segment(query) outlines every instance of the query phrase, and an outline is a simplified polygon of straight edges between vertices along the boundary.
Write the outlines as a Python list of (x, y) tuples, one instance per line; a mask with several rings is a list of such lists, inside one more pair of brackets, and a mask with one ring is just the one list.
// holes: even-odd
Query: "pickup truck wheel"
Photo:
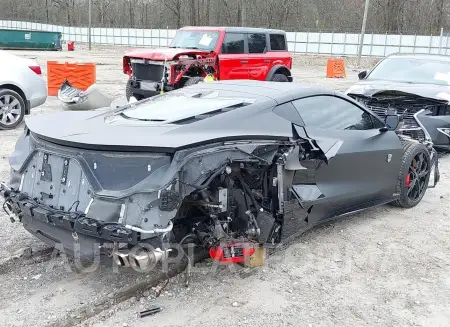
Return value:
[(188, 78), (184, 85), (184, 87), (190, 86), (193, 85), (200, 83), (204, 81), (204, 78), (199, 76), (194, 76), (196, 77), (192, 77)]
[(404, 153), (396, 188), (396, 193), (400, 194), (400, 198), (391, 204), (395, 206), (405, 208), (411, 208), (417, 205), (422, 199), (427, 189), (431, 171), (431, 162), (429, 152), (425, 145), (419, 143), (405, 142), (403, 143)]
[(0, 89), (0, 129), (7, 130), (16, 128), (22, 121), (24, 117), (26, 108), (24, 99), (16, 92), (12, 90), (8, 89)]
[(282, 74), (274, 74), (272, 78), (272, 81), (275, 82), (289, 82), (289, 81), (286, 75)]

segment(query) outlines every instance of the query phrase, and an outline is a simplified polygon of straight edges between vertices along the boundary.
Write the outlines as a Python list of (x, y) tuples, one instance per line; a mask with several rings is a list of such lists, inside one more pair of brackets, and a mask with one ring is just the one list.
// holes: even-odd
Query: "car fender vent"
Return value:
[(241, 103), (225, 107), (221, 109), (215, 110), (210, 112), (197, 115), (186, 118), (171, 122), (171, 124), (180, 125), (184, 125), (192, 123), (221, 114), (240, 108), (244, 107), (251, 104), (250, 102), (243, 102)]

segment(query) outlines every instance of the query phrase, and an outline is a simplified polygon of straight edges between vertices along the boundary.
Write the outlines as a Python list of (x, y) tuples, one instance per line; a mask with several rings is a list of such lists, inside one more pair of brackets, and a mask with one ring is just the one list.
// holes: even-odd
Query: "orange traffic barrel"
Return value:
[(96, 82), (96, 67), (94, 63), (60, 63), (52, 61), (47, 61), (47, 73), (48, 95), (51, 96), (56, 96), (60, 87), (67, 80), (74, 87), (84, 91)]
[(346, 76), (345, 63), (343, 59), (335, 58), (329, 58), (327, 62), (327, 72), (326, 77), (329, 78), (345, 78)]

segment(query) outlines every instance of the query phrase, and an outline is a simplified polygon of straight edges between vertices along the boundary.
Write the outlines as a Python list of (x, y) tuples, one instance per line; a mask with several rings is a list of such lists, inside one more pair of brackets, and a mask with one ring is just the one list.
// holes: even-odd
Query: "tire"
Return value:
[[(403, 142), (404, 154), (403, 156), (396, 188), (396, 193), (400, 195), (399, 199), (391, 203), (392, 205), (404, 208), (411, 208), (416, 206), (422, 199), (427, 189), (431, 171), (431, 161), (428, 149), (423, 144), (410, 142)], [(418, 173), (414, 174), (412, 167), (415, 167)], [(422, 164), (417, 160), (421, 158), (423, 159)], [(420, 167), (416, 166), (420, 164)]]
[(26, 108), (25, 101), (21, 95), (14, 91), (9, 89), (0, 89), (0, 130), (11, 130), (16, 128), (23, 120), (25, 114)]
[(271, 80), (271, 81), (276, 82), (289, 82), (289, 81), (286, 75), (282, 74), (274, 74)]
[(126, 98), (128, 102), (130, 99), (133, 95), (131, 84), (131, 80), (128, 80), (126, 86), (125, 92), (126, 94)]
[(204, 79), (202, 78), (204, 77), (195, 76), (197, 77), (192, 77), (188, 78), (186, 82), (184, 83), (184, 87), (190, 86), (193, 85), (200, 83), (202, 83)]

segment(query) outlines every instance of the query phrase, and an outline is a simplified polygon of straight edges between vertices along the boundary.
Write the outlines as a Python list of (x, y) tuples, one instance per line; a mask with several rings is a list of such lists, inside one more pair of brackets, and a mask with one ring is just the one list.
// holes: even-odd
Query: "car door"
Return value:
[[(299, 113), (304, 126), (296, 125), (294, 127), (300, 138), (310, 140), (312, 146), (317, 148), (322, 154), (321, 160), (313, 159), (302, 163), (303, 167), (295, 172), (292, 189), (295, 195), (304, 207), (323, 202), (331, 204), (333, 214), (341, 214), (349, 211), (358, 210), (391, 199), (394, 194), (403, 154), (403, 148), (399, 139), (394, 131), (380, 131), (384, 125), (378, 118), (352, 101), (338, 96), (324, 95), (299, 99), (291, 102)], [(309, 167), (309, 175), (304, 173)]]
[(279, 65), (287, 67), (290, 69), (292, 68), (292, 58), (289, 52), (285, 34), (277, 33), (271, 34), (269, 36), (269, 50), (265, 56), (265, 62), (269, 64), (269, 68)]
[(267, 75), (270, 68), (271, 60), (265, 55), (268, 51), (268, 42), (266, 33), (247, 33), (248, 53), (248, 59), (249, 79), (256, 80), (265, 80)]
[(246, 39), (246, 35), (242, 33), (231, 33), (227, 32), (225, 35), (220, 54), (219, 55), (219, 80), (242, 79), (248, 79), (249, 77), (247, 46)]

